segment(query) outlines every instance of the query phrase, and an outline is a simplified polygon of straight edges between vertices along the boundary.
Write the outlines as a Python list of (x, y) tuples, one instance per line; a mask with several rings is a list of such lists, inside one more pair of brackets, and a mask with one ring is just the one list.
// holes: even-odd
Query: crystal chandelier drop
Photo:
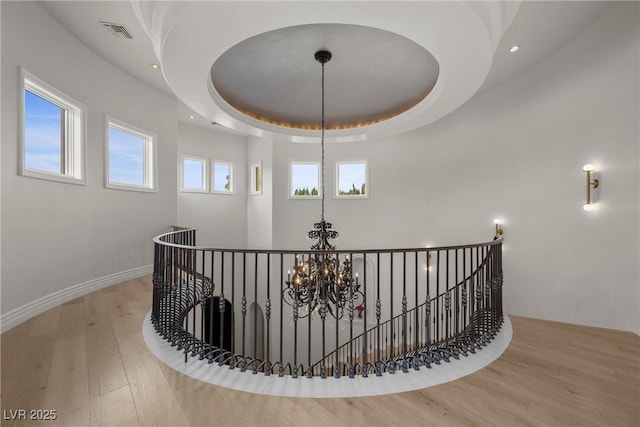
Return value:
[(283, 291), (283, 301), (292, 306), (294, 320), (307, 317), (313, 314), (319, 316), (324, 322), (327, 312), (337, 319), (341, 319), (346, 308), (350, 319), (353, 319), (354, 309), (362, 306), (364, 296), (360, 289), (357, 274), (353, 277), (351, 261), (346, 254), (341, 262), (338, 255), (332, 252), (336, 248), (329, 241), (338, 237), (338, 232), (332, 229), (332, 224), (325, 221), (324, 215), (325, 195), (324, 187), (325, 161), (325, 88), (324, 79), (325, 65), (332, 57), (331, 53), (326, 50), (320, 50), (315, 53), (315, 59), (322, 65), (322, 78), (321, 85), (322, 89), (321, 144), (321, 219), (308, 234), (309, 238), (317, 240), (310, 248), (315, 252), (305, 257), (296, 256), (292, 271), (287, 274), (286, 287)]

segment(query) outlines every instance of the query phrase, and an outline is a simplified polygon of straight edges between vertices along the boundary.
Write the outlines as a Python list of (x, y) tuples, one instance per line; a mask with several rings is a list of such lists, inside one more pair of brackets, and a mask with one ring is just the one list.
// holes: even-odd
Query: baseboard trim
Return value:
[(39, 314), (64, 303), (89, 293), (115, 284), (134, 279), (153, 273), (153, 265), (147, 265), (116, 273), (94, 279), (68, 287), (64, 289), (45, 296), (5, 313), (0, 316), (0, 331), (3, 333)]

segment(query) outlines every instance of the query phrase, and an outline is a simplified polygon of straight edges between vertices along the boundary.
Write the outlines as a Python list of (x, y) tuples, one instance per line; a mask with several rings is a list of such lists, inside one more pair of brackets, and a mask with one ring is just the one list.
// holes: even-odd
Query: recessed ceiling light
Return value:
[(157, 70), (161, 67), (157, 64), (153, 63), (152, 65), (151, 63), (151, 67), (155, 70)]
[(518, 51), (520, 49), (519, 45), (513, 45), (509, 50), (510, 53), (514, 53)]
[(193, 115), (189, 115), (190, 120), (191, 119), (195, 119), (195, 116)]

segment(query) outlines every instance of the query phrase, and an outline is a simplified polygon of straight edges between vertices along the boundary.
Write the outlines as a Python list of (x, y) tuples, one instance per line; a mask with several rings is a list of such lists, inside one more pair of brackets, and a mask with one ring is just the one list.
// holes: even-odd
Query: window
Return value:
[(208, 159), (196, 156), (186, 155), (182, 155), (182, 172), (181, 191), (186, 192), (208, 192)]
[(319, 187), (320, 177), (320, 164), (317, 162), (290, 162), (290, 177), (289, 198), (313, 198), (320, 197), (320, 191)]
[(54, 89), (25, 71), (21, 70), (22, 93), (21, 118), (22, 122), (19, 154), (20, 158), (19, 167), (20, 175), (85, 185), (84, 157), (85, 121), (86, 109), (83, 105)]
[(213, 161), (213, 193), (233, 194), (235, 192), (234, 183), (234, 170), (233, 163), (222, 161)]
[(106, 187), (111, 188), (141, 191), (155, 191), (155, 135), (108, 117), (107, 122), (106, 175)]
[(349, 161), (347, 162), (337, 162), (336, 194), (338, 197), (353, 198), (368, 197), (369, 192), (368, 183), (368, 161)]

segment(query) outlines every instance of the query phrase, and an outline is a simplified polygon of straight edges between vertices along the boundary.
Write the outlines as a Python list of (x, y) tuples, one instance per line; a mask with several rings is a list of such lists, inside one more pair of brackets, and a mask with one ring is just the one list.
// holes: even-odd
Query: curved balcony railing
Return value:
[[(410, 249), (305, 251), (216, 249), (196, 246), (196, 230), (175, 227), (175, 231), (155, 237), (152, 321), (157, 332), (187, 357), (196, 357), (209, 363), (267, 375), (315, 376), (328, 377), (381, 375), (386, 372), (407, 371), (472, 353), (491, 342), (502, 325), (502, 237), (489, 242), (465, 245)], [(291, 266), (329, 254), (336, 257), (348, 257), (350, 264), (349, 276), (358, 283), (362, 298), (358, 305), (345, 304), (341, 319), (327, 315), (328, 296), (318, 305), (292, 307), (285, 301)]]

